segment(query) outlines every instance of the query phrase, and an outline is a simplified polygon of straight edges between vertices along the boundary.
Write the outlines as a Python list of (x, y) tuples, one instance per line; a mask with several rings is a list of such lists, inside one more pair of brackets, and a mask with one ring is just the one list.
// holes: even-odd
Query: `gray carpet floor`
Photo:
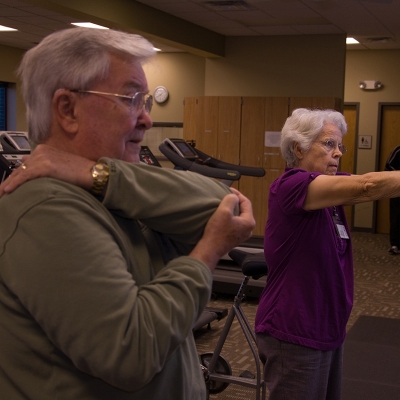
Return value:
[[(388, 235), (352, 232), (355, 272), (355, 296), (354, 307), (348, 323), (348, 330), (354, 323), (360, 315), (377, 316), (400, 319), (400, 255), (395, 256), (388, 253), (389, 243)], [(235, 319), (221, 353), (231, 365), (233, 375), (238, 375), (243, 371), (247, 370), (255, 373), (254, 364), (254, 359), (239, 325)], [(211, 322), (211, 329), (204, 328), (196, 332), (195, 336), (198, 352), (200, 354), (213, 351), (221, 332), (226, 319)], [(228, 400), (251, 400), (256, 398), (254, 390), (238, 385), (230, 384), (228, 388), (219, 394), (211, 395), (209, 399)], [(258, 299), (254, 298), (246, 298), (241, 305), (251, 325), (253, 325)], [(216, 299), (210, 302), (210, 306), (230, 309), (233, 302), (233, 295), (217, 295)]]

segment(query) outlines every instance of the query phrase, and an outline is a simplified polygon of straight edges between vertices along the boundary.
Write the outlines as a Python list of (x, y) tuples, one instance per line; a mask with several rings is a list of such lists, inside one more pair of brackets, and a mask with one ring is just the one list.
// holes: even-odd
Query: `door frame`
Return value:
[[(352, 174), (356, 174), (357, 172), (357, 159), (358, 153), (357, 149), (358, 149), (359, 126), (360, 106), (360, 102), (343, 102), (343, 111), (342, 111), (344, 114), (344, 107), (347, 106), (354, 106), (355, 108), (356, 113), (355, 126), (354, 149), (353, 154), (354, 161), (353, 166), (353, 171), (346, 171), (351, 173)], [(347, 222), (349, 222), (351, 231), (357, 231), (361, 228), (355, 228), (354, 225), (355, 213), (355, 209), (354, 205), (352, 206), (351, 207), (352, 211), (351, 212), (351, 220)]]

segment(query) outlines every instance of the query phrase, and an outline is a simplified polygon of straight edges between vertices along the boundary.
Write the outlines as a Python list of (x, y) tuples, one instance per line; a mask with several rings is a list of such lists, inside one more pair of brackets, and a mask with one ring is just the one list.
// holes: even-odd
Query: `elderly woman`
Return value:
[(296, 109), (287, 120), (282, 130), (281, 149), (287, 164), (285, 172), (271, 185), (269, 197), (269, 215), (265, 230), (264, 249), (269, 271), (266, 286), (261, 296), (256, 316), (256, 330), (259, 353), (265, 367), (264, 378), (270, 393), (270, 400), (307, 400), (340, 399), (343, 344), (346, 332), (346, 325), (353, 305), (353, 265), (351, 240), (343, 206), (400, 195), (400, 172), (373, 172), (362, 175), (351, 175), (338, 172), (339, 160), (346, 150), (341, 141), (348, 128), (342, 113), (331, 110)]

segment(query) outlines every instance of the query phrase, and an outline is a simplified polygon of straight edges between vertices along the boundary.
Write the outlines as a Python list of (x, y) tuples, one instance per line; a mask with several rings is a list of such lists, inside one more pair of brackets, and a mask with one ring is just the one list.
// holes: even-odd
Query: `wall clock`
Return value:
[(169, 93), (167, 89), (163, 86), (159, 86), (155, 88), (154, 93), (154, 98), (157, 103), (163, 103), (167, 101), (169, 96)]

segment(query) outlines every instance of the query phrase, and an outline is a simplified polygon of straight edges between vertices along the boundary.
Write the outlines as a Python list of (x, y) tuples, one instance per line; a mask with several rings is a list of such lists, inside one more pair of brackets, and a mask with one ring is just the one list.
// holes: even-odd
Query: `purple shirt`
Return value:
[[(333, 350), (343, 343), (346, 332), (346, 325), (352, 308), (354, 287), (352, 249), (350, 239), (343, 239), (337, 234), (333, 220), (334, 207), (319, 210), (307, 211), (302, 208), (307, 192), (309, 183), (320, 174), (297, 169), (289, 169), (271, 185), (269, 197), (269, 215), (265, 230), (264, 249), (268, 270), (267, 282), (260, 299), (255, 322), (255, 333), (267, 333), (276, 338), (285, 341), (321, 350)], [(350, 236), (343, 207), (339, 205), (335, 210)]]

